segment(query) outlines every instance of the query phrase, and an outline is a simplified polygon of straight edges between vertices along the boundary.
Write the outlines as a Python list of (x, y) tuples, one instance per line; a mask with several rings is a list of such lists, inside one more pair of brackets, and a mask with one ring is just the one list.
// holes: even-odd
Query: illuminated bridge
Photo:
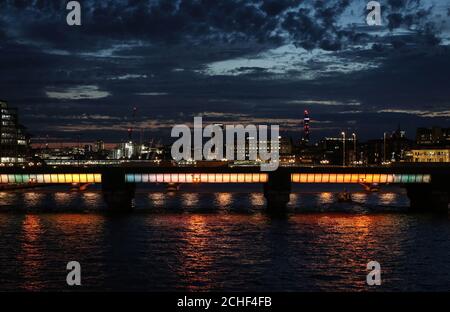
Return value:
[(121, 166), (71, 167), (62, 166), (58, 167), (0, 168), (0, 185), (22, 185), (31, 186), (65, 184), (101, 184), (105, 201), (112, 210), (131, 210), (136, 185), (141, 183), (166, 184), (206, 183), (221, 184), (229, 183), (242, 184), (250, 183), (263, 185), (268, 208), (275, 210), (283, 209), (289, 201), (292, 183), (308, 184), (312, 183), (321, 184), (360, 184), (364, 185), (381, 184), (395, 184), (405, 187), (411, 202), (411, 210), (443, 211), (447, 212), (448, 208), (450, 188), (450, 165), (416, 165), (380, 167), (281, 167), (275, 172), (261, 172), (259, 167), (165, 167), (134, 165)]

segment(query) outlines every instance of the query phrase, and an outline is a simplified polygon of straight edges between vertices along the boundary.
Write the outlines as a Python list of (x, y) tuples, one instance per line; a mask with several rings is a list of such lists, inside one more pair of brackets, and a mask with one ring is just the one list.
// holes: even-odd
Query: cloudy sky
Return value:
[[(66, 22), (66, 1), (40, 0), (0, 0), (0, 98), (19, 108), (22, 122), (37, 139), (46, 137), (50, 140), (74, 140), (79, 136), (85, 141), (100, 138), (116, 142), (127, 138), (127, 129), (132, 127), (146, 138), (152, 137), (167, 141), (172, 125), (192, 122), (194, 116), (203, 115), (205, 122), (276, 124), (295, 137), (300, 137), (304, 109), (310, 109), (312, 120), (312, 139), (339, 134), (342, 130), (355, 131), (364, 139), (382, 137), (383, 131), (393, 131), (400, 125), (413, 138), (417, 126), (450, 126), (450, 6), (449, 0), (381, 0), (383, 26), (367, 26), (366, 21), (366, 0), (118, 0), (82, 1), (82, 26), (68, 26)], [(138, 109), (133, 118), (133, 107)]]

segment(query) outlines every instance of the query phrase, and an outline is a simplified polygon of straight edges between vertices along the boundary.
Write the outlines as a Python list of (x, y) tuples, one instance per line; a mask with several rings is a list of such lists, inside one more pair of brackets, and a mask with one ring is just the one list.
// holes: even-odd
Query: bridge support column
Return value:
[(125, 174), (120, 170), (116, 170), (112, 169), (102, 174), (102, 192), (105, 203), (106, 202), (107, 206), (110, 211), (119, 212), (128, 212), (132, 211), (134, 207), (135, 185), (134, 183), (125, 183)]
[(444, 213), (448, 213), (448, 208), (450, 196), (450, 191), (444, 189), (440, 189), (432, 185), (421, 185), (411, 185), (407, 186), (407, 194), (410, 200), (410, 210), (414, 212), (425, 212)]
[(268, 182), (264, 186), (264, 195), (266, 199), (267, 204), (267, 208), (269, 212), (285, 212), (286, 206), (290, 201), (291, 185), (291, 173), (287, 172), (281, 168), (276, 171), (269, 173), (269, 178)]

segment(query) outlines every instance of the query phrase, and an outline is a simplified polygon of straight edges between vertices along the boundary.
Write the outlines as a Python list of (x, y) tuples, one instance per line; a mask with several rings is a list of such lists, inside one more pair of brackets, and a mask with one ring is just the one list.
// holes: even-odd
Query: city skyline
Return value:
[(68, 26), (65, 21), (67, 11), (64, 3), (56, 4), (50, 1), (24, 2), (5, 1), (1, 3), (0, 28), (0, 97), (19, 109), (22, 122), (35, 137), (59, 141), (75, 140), (92, 141), (100, 138), (110, 142), (126, 140), (128, 128), (144, 129), (147, 137), (170, 139), (170, 129), (176, 124), (189, 122), (193, 117), (202, 115), (208, 123), (280, 124), (283, 131), (297, 138), (301, 138), (303, 113), (307, 108), (311, 115), (311, 139), (339, 135), (340, 131), (357, 132), (362, 140), (382, 137), (384, 131), (393, 131), (400, 125), (412, 138), (417, 127), (445, 126), (450, 120), (450, 96), (447, 90), (447, 77), (450, 70), (450, 27), (448, 23), (449, 5), (444, 1), (382, 1), (382, 26), (367, 26), (366, 21), (366, 1), (267, 1), (261, 2), (217, 1), (212, 3), (157, 1), (144, 2), (120, 1), (99, 2), (82, 1), (82, 26)]
[[(17, 303), (40, 304), (38, 293), (113, 293), (115, 299), (99, 298), (103, 303), (118, 300), (128, 307), (139, 302), (118, 297), (137, 292), (151, 309), (162, 306), (182, 311), (221, 310), (289, 310), (342, 301), (344, 307), (385, 304), (408, 307), (448, 300), (450, 288), (450, 216), (450, 0), (0, 0), (0, 291)], [(17, 300), (12, 293), (33, 294), (33, 300)], [(72, 302), (85, 302), (64, 296)]]

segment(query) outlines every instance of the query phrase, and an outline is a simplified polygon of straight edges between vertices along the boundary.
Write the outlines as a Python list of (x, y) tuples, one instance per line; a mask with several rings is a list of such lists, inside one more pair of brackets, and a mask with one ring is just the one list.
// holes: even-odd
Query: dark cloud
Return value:
[(394, 9), (400, 9), (405, 7), (408, 2), (412, 2), (411, 1), (405, 0), (389, 0), (387, 1), (389, 6)]
[[(20, 108), (22, 120), (35, 135), (69, 137), (83, 133), (86, 138), (104, 137), (114, 141), (125, 137), (133, 106), (138, 108), (138, 121), (156, 134), (158, 124), (163, 128), (171, 123), (190, 121), (193, 115), (208, 112), (213, 116), (227, 115), (230, 121), (248, 121), (250, 117), (267, 122), (289, 120), (290, 129), (294, 131), (292, 120), (301, 119), (303, 109), (309, 107), (317, 123), (312, 125), (315, 134), (334, 135), (343, 127), (358, 128), (362, 135), (374, 136), (391, 124), (395, 128), (400, 120), (409, 127), (410, 134), (414, 126), (448, 122), (447, 117), (431, 118), (428, 113), (418, 115), (420, 111), (436, 112), (449, 110), (450, 100), (447, 90), (450, 53), (447, 47), (440, 46), (441, 30), (425, 1), (407, 0), (388, 0), (383, 8), (385, 29), (364, 25), (366, 10), (364, 4), (354, 7), (354, 1), (280, 0), (188, 0), (172, 1), (126, 0), (82, 1), (83, 27), (66, 26), (66, 1), (40, 0), (0, 0), (0, 98), (5, 98)], [(205, 68), (214, 63), (228, 60), (237, 62), (228, 74), (204, 74)], [(308, 50), (274, 54), (273, 59), (261, 57), (264, 53), (289, 44)], [(85, 96), (79, 100), (72, 90), (84, 90)], [(358, 10), (361, 22), (355, 24), (355, 15), (347, 11)], [(417, 115), (397, 113), (409, 109), (415, 110)], [(394, 109), (398, 112), (378, 113), (388, 108)], [(275, 74), (267, 65), (275, 62)], [(309, 75), (309, 79), (298, 79), (303, 74)], [(342, 105), (324, 105), (324, 103), (342, 103)], [(324, 50), (326, 54), (313, 55)]]
[(296, 2), (295, 0), (267, 0), (262, 3), (261, 8), (267, 15), (271, 16), (275, 16), (280, 14), (286, 10), (290, 8), (295, 6)]
[[(132, 0), (82, 1), (83, 26), (78, 28), (64, 26), (66, 17), (65, 1), (38, 0), (32, 1), (6, 0), (2, 7), (6, 15), (14, 16), (16, 22), (9, 26), (24, 37), (31, 37), (35, 40), (42, 40), (52, 46), (60, 48), (84, 49), (101, 45), (105, 45), (108, 41), (133, 39), (164, 43), (223, 43), (227, 44), (252, 41), (262, 44), (277, 44), (281, 42), (293, 41), (298, 45), (308, 49), (319, 47), (330, 50), (339, 50), (348, 43), (355, 43), (364, 35), (353, 31), (348, 31), (345, 25), (339, 25), (337, 21), (346, 9), (353, 3), (349, 0), (330, 1), (316, 0), (303, 1), (297, 0), (266, 0), (262, 1), (250, 0), (243, 1), (239, 0), (184, 0), (136, 1)], [(429, 11), (418, 8), (420, 0), (389, 0), (388, 9), (385, 13), (391, 30), (401, 27), (417, 26), (420, 30)], [(365, 7), (361, 6), (365, 14)]]

